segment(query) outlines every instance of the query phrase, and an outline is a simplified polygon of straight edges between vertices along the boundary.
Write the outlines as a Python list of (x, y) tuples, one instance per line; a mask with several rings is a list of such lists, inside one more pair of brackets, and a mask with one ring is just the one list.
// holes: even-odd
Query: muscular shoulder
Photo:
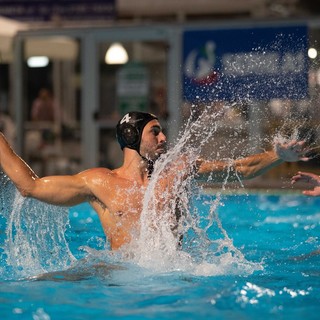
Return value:
[(89, 183), (99, 184), (100, 183), (104, 183), (110, 179), (114, 178), (113, 177), (113, 173), (112, 170), (105, 168), (93, 168), (91, 169), (85, 170), (78, 174), (81, 178), (85, 180)]
[(109, 196), (111, 191), (114, 180), (114, 174), (111, 169), (103, 168), (92, 168), (79, 173), (78, 175), (85, 183), (90, 190), (93, 196), (90, 200), (91, 204), (95, 203), (104, 208), (106, 200)]

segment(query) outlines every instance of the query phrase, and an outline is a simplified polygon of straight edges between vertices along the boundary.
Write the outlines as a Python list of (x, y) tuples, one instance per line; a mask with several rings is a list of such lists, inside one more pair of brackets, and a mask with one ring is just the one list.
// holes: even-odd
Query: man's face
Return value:
[(162, 128), (158, 120), (152, 120), (144, 127), (140, 147), (140, 154), (144, 157), (150, 160), (154, 161), (162, 154), (166, 151), (166, 137), (162, 131)]

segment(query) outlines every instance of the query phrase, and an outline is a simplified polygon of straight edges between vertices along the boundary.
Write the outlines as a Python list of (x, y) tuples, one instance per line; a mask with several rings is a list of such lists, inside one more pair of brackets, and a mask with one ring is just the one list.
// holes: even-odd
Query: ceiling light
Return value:
[(28, 57), (27, 63), (28, 67), (33, 68), (46, 67), (49, 63), (49, 58), (45, 56), (34, 56), (29, 58)]
[(124, 47), (119, 43), (113, 43), (109, 48), (106, 53), (105, 58), (105, 62), (108, 64), (124, 64), (128, 62), (128, 55)]
[(315, 48), (311, 48), (308, 50), (308, 54), (309, 58), (314, 59), (317, 57), (317, 50)]

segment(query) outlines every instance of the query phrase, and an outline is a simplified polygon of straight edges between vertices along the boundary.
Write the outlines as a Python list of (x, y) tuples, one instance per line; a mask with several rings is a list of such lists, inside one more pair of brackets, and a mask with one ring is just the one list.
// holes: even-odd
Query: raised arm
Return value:
[(2, 133), (0, 133), (0, 164), (3, 170), (9, 177), (23, 196), (32, 197), (48, 203), (59, 205), (74, 205), (88, 200), (92, 195), (90, 189), (90, 171), (85, 171), (76, 175), (70, 176), (55, 176), (39, 178), (34, 172), (12, 149), (6, 140)]
[(234, 160), (222, 161), (209, 161), (199, 160), (197, 165), (199, 177), (203, 179), (210, 176), (212, 182), (223, 182), (228, 176), (228, 181), (248, 180), (263, 174), (274, 167), (284, 162), (306, 161), (309, 159), (304, 156), (306, 151), (304, 145), (306, 144), (302, 141), (292, 141), (288, 143), (276, 143), (274, 150), (269, 151)]

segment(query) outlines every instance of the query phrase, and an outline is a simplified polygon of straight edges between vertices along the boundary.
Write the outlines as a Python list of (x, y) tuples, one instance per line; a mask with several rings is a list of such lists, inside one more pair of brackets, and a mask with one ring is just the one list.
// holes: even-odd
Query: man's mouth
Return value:
[(166, 151), (166, 146), (164, 145), (162, 145), (160, 146), (156, 149), (157, 154), (158, 153), (165, 153)]

